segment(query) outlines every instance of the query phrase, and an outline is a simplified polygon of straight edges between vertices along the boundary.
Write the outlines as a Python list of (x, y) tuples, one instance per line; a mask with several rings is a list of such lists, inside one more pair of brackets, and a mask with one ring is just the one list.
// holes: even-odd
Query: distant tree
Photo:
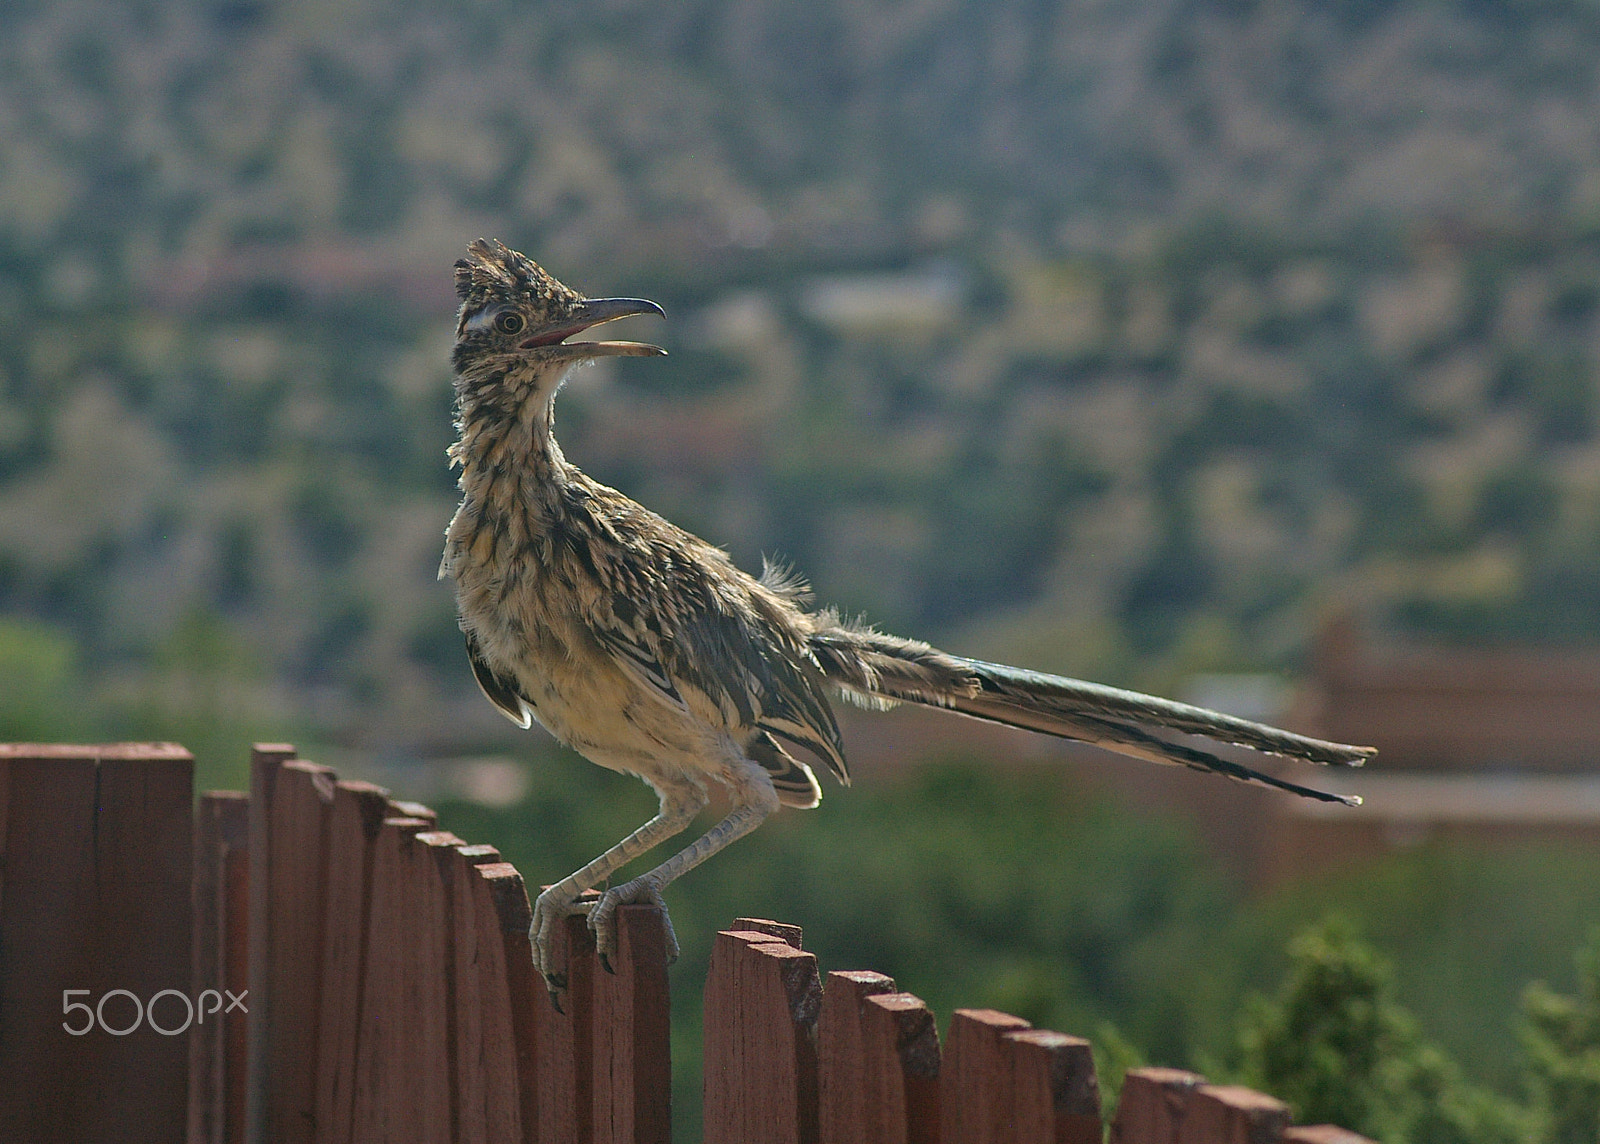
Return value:
[(0, 617), (0, 679), (6, 681), (0, 687), (0, 741), (44, 741), (83, 735), (92, 721), (72, 697), (83, 689), (77, 648), (69, 633), (42, 623)]
[(1521, 1109), (1465, 1082), (1454, 1062), (1422, 1039), (1411, 1016), (1392, 996), (1392, 969), (1342, 918), (1333, 917), (1297, 935), (1290, 944), (1291, 967), (1279, 994), (1271, 999), (1256, 997), (1240, 1018), (1241, 1081), (1285, 1099), (1293, 1108), (1298, 1122), (1333, 1122), (1389, 1144), (1495, 1144), (1526, 1140)]
[(1600, 1139), (1600, 927), (1596, 928), (1576, 955), (1579, 988), (1575, 996), (1560, 995), (1543, 982), (1535, 982), (1525, 991), (1522, 1039), (1528, 1059), (1528, 1075), (1543, 1133), (1541, 1138), (1553, 1144), (1591, 1144)]

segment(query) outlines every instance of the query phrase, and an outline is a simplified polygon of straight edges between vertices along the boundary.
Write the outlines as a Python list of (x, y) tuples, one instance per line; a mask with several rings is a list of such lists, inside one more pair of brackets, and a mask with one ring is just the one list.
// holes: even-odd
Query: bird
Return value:
[[(459, 307), (452, 355), (455, 441), (448, 451), (462, 497), (448, 528), (439, 576), (452, 582), (472, 673), (491, 704), (522, 729), (536, 722), (595, 764), (642, 778), (660, 799), (657, 813), (628, 836), (536, 897), (529, 934), (533, 957), (555, 999), (567, 983), (553, 937), (562, 918), (585, 912), (604, 966), (616, 953), (616, 909), (644, 902), (661, 908), (671, 958), (678, 952), (661, 890), (783, 808), (814, 809), (823, 795), (808, 755), (848, 786), (850, 775), (832, 702), (838, 698), (879, 710), (907, 702), (1094, 745), (1124, 756), (1199, 769), (1314, 799), (1356, 805), (1357, 796), (1312, 789), (1224, 757), (1192, 740), (1201, 738), (1313, 764), (1360, 766), (1374, 749), (1329, 742), (1154, 696), (951, 654), (815, 605), (804, 581), (772, 561), (752, 576), (721, 550), (591, 477), (566, 459), (553, 434), (554, 398), (577, 367), (605, 358), (664, 356), (664, 348), (639, 342), (572, 340), (603, 322), (665, 311), (642, 298), (586, 297), (499, 240), (477, 239), (453, 268)], [(709, 802), (712, 787), (725, 790), (730, 811), (698, 839), (638, 877), (610, 886), (615, 871), (683, 831)]]

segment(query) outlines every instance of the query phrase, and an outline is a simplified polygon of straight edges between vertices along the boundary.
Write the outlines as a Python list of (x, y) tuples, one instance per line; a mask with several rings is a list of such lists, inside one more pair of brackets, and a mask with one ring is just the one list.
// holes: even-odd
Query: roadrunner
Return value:
[[(1207, 710), (1117, 689), (957, 656), (810, 607), (804, 584), (769, 564), (758, 579), (738, 569), (726, 554), (586, 475), (566, 460), (552, 435), (554, 397), (574, 366), (601, 358), (663, 355), (660, 347), (625, 341), (568, 341), (591, 327), (630, 315), (664, 313), (642, 298), (585, 298), (503, 243), (478, 240), (454, 267), (460, 309), (453, 356), (457, 441), (450, 450), (464, 498), (448, 529), (440, 576), (453, 579), (472, 672), (491, 703), (524, 729), (535, 720), (594, 763), (640, 777), (659, 795), (659, 812), (638, 830), (538, 896), (530, 929), (534, 955), (554, 993), (564, 982), (552, 955), (553, 929), (562, 917), (586, 911), (602, 958), (615, 950), (615, 910), (623, 903), (661, 903), (661, 888), (760, 824), (780, 807), (815, 808), (822, 795), (811, 767), (789, 752), (798, 746), (848, 785), (849, 775), (829, 698), (839, 696), (875, 709), (911, 702), (1100, 746), (1123, 755), (1210, 771), (1315, 799), (1356, 804), (1354, 797), (1313, 790), (1225, 759), (1174, 736), (1197, 736), (1312, 763), (1360, 765), (1373, 750), (1320, 741)], [(706, 805), (711, 782), (727, 790), (732, 811), (694, 843), (633, 880), (611, 887), (592, 905), (577, 900), (625, 864), (683, 830)]]

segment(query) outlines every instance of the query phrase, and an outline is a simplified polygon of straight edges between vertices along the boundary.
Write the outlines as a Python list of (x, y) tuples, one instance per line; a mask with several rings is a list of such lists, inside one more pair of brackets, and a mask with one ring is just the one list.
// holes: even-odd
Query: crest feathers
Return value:
[(497, 296), (508, 300), (517, 297), (575, 302), (582, 297), (555, 279), (529, 258), (499, 241), (480, 238), (468, 245), (467, 256), (454, 263), (455, 288), (460, 301), (482, 296)]

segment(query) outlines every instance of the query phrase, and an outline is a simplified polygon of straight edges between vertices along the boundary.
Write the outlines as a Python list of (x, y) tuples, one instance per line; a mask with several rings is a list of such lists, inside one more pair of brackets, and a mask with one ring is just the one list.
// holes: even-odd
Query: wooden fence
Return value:
[[(651, 907), (620, 910), (619, 954), (605, 973), (582, 918), (572, 918), (557, 939), (570, 979), (558, 1010), (532, 968), (527, 932), (530, 900), (519, 873), (493, 850), (439, 830), (432, 811), (296, 758), (288, 745), (254, 749), (251, 792), (191, 796), (192, 760), (180, 747), (138, 744), (103, 747), (0, 745), (0, 1144), (127, 1142), (409, 1144), (664, 1142), (670, 1138), (668, 981), (662, 916)], [(796, 926), (740, 918), (714, 941), (705, 996), (705, 1144), (872, 1141), (1016, 1144), (1103, 1141), (1100, 1095), (1088, 1043), (991, 1010), (957, 1010), (942, 1044), (928, 1007), (877, 972), (830, 972), (824, 981)], [(1130, 1071), (1108, 1137), (1121, 1144), (1358, 1144), (1361, 1138), (1333, 1127), (1293, 1127), (1281, 1101), (1174, 1069)]]

